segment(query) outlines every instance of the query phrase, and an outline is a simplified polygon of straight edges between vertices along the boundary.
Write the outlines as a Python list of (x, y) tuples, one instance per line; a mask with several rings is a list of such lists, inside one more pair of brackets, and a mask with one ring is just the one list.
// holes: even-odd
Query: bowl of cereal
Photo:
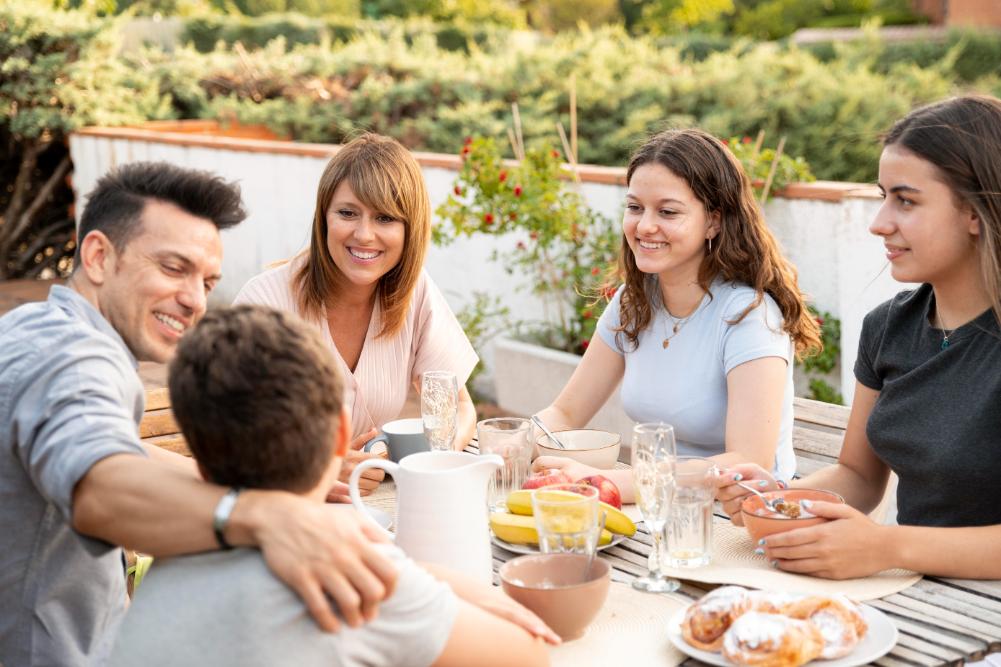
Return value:
[(751, 494), (741, 502), (744, 524), (753, 541), (757, 541), (766, 536), (795, 529), (824, 523), (829, 520), (814, 515), (801, 505), (803, 500), (845, 503), (844, 498), (838, 494), (830, 491), (815, 489), (801, 489), (796, 488), (766, 492), (761, 494), (771, 500), (778, 511), (769, 510), (760, 496)]

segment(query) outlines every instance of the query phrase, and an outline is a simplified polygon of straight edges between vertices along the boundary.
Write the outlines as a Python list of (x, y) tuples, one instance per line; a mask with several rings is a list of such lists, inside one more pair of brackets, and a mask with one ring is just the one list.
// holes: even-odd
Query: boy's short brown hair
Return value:
[(343, 398), (343, 384), (335, 360), (322, 341), (317, 330), (291, 314), (257, 306), (242, 305), (208, 312), (197, 326), (182, 339), (169, 371), (169, 389), (173, 411), (191, 450), (211, 480), (222, 485), (304, 492), (315, 487), (330, 464)]

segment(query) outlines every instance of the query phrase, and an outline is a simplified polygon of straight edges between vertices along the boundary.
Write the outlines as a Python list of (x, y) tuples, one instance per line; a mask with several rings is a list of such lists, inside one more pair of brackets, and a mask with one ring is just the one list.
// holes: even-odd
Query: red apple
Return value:
[(558, 469), (549, 469), (531, 476), (522, 485), (521, 489), (533, 489), (556, 484), (572, 484), (573, 480), (565, 473)]
[(601, 475), (593, 475), (579, 480), (575, 483), (589, 485), (598, 489), (599, 493), (599, 500), (618, 509), (622, 507), (620, 491), (616, 485), (609, 479)]

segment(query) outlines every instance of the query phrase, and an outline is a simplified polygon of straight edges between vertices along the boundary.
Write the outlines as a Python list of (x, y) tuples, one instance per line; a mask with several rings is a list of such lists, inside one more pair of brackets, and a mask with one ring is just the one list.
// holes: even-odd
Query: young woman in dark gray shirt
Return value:
[[(942, 576), (1001, 579), (1001, 246), (1001, 99), (966, 95), (920, 108), (895, 124), (887, 136), (879, 165), (879, 186), (885, 200), (869, 230), (883, 239), (893, 278), (922, 285), (918, 289), (900, 293), (865, 317), (855, 372), (857, 385), (839, 462), (792, 485), (835, 490), (845, 497), (847, 505), (812, 502), (808, 511), (834, 521), (769, 537), (761, 549), (779, 569), (831, 578), (859, 577), (896, 567)], [(772, 480), (764, 470), (750, 464), (730, 468), (722, 478), (719, 496), (732, 516), (744, 491), (733, 484), (735, 477)], [(882, 499), (891, 470), (898, 475), (898, 526), (879, 525), (866, 516)]]

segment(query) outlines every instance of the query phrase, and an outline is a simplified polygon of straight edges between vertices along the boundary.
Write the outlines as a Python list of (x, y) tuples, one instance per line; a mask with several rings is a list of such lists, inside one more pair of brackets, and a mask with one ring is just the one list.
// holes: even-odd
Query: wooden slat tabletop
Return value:
[[(868, 603), (887, 614), (899, 631), (899, 641), (891, 652), (874, 663), (883, 667), (958, 665), (965, 661), (982, 659), (986, 654), (1001, 650), (1001, 581), (977, 581), (947, 578), (927, 577), (905, 591)], [(800, 475), (805, 475), (837, 461), (849, 409), (797, 398), (795, 404), (794, 443)], [(169, 397), (165, 388), (147, 391), (147, 413), (139, 429), (144, 440), (171, 450), (190, 455), (169, 409)], [(600, 553), (611, 564), (613, 581), (627, 583), (646, 573), (652, 539), (642, 524), (635, 535)], [(377, 491), (365, 499), (368, 505), (393, 513), (395, 506), (395, 487), (388, 477)], [(682, 582), (681, 595), (693, 601), (705, 593), (712, 585)], [(493, 552), (495, 569), (515, 555), (495, 545)], [(665, 627), (651, 628), (652, 632), (666, 632)], [(474, 441), (466, 451), (477, 453)], [(702, 664), (690, 659), (685, 665)], [(893, 494), (890, 488), (886, 499), (892, 500)], [(629, 667), (642, 667), (634, 662)]]
[[(944, 665), (960, 665), (966, 661), (979, 660), (989, 653), (1001, 650), (1001, 582), (926, 577), (902, 592), (866, 603), (885, 613), (900, 632), (897, 645), (885, 656), (873, 663), (882, 667), (934, 667)], [(637, 534), (601, 552), (600, 556), (612, 565), (612, 581), (627, 583), (647, 573), (647, 561), (652, 545), (652, 537), (640, 522)], [(366, 503), (392, 513), (395, 505), (395, 488), (388, 477), (377, 492), (366, 499)], [(715, 586), (696, 582), (682, 581), (680, 595), (693, 601)], [(518, 555), (493, 545), (493, 560), (495, 575), (499, 566)], [(683, 664), (687, 667), (694, 667), (705, 663), (690, 659)], [(465, 449), (471, 453), (478, 453), (475, 442)], [(666, 635), (666, 627), (651, 628), (651, 632), (662, 632)], [(644, 667), (634, 660), (629, 667)]]

